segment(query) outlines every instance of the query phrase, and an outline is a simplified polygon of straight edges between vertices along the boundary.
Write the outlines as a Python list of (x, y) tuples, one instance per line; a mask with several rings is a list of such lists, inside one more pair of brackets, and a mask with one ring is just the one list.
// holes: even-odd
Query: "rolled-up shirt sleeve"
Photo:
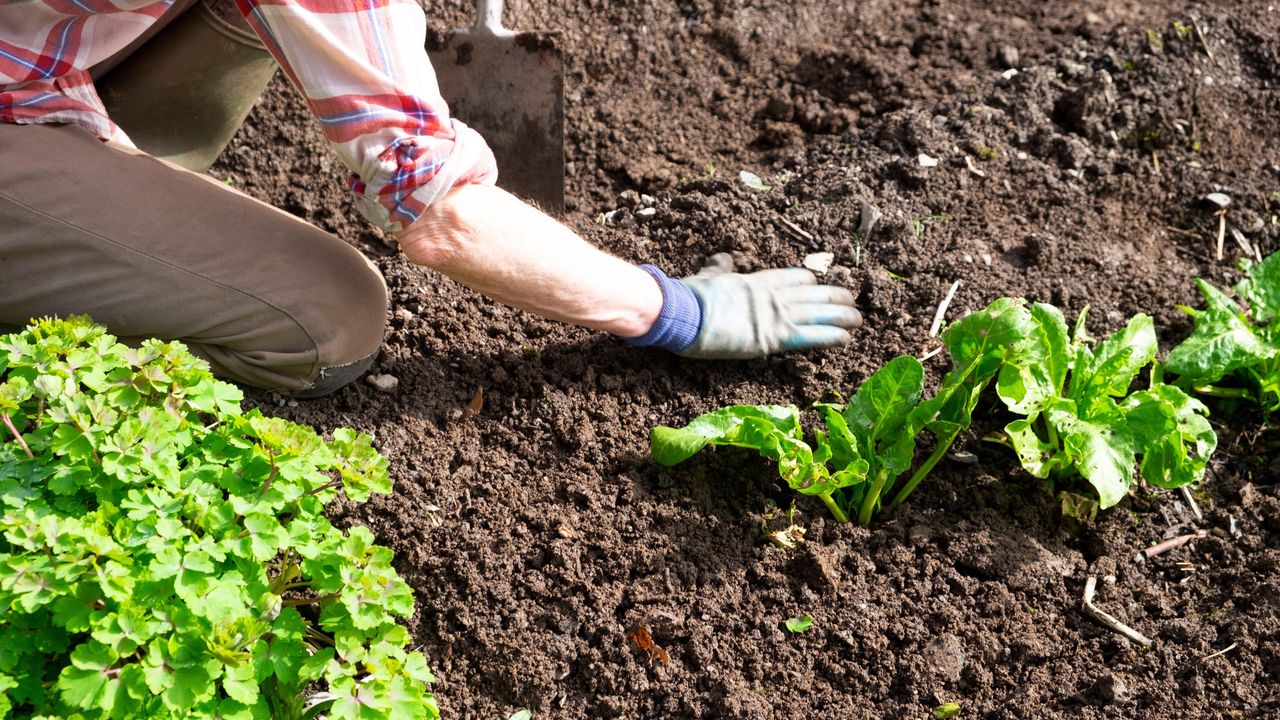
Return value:
[(327, 138), (350, 171), (349, 185), (361, 215), (389, 232), (406, 230), (424, 210), (460, 183), (494, 184), (498, 173), (492, 153), (479, 133), (450, 116), (425, 50), (426, 19), (422, 8), (413, 0), (236, 0), (239, 8), (293, 83), (301, 91)]

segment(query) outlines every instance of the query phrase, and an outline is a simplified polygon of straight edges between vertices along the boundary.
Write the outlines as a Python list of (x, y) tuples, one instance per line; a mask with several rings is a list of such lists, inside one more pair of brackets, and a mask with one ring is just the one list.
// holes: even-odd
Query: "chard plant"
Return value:
[[(960, 433), (969, 427), (981, 392), (997, 374), (1005, 357), (1027, 333), (1031, 320), (1023, 302), (1006, 298), (949, 326), (942, 337), (955, 364), (933, 396), (923, 401), (925, 373), (920, 361), (910, 356), (897, 357), (865, 380), (846, 404), (817, 403), (826, 428), (816, 431), (811, 442), (803, 434), (800, 412), (795, 406), (735, 405), (700, 416), (683, 428), (655, 427), (651, 434), (651, 453), (656, 462), (670, 466), (688, 459), (708, 445), (726, 445), (754, 449), (777, 464), (779, 475), (795, 491), (819, 498), (839, 523), (855, 518), (866, 526), (878, 511), (900, 505), (946, 454)], [(935, 438), (931, 452), (900, 487), (897, 481), (913, 467), (919, 436), (926, 430)]]
[[(996, 394), (1017, 417), (993, 438), (1014, 450), (1028, 473), (1066, 488), (1082, 477), (1096, 492), (1098, 500), (1064, 493), (1064, 507), (1079, 515), (1115, 505), (1130, 491), (1137, 470), (1150, 484), (1171, 489), (1201, 480), (1217, 441), (1204, 405), (1178, 387), (1163, 382), (1161, 367), (1153, 361), (1158, 347), (1151, 317), (1136, 315), (1126, 327), (1097, 344), (1086, 333), (1086, 313), (1082, 313), (1072, 334), (1060, 310), (1050, 305), (1002, 297), (984, 309), (950, 324), (941, 336), (953, 366), (932, 396), (924, 399), (925, 373), (922, 364), (911, 355), (895, 358), (864, 381), (847, 403), (817, 403), (823, 426), (807, 439), (796, 406), (737, 405), (702, 415), (683, 428), (655, 427), (651, 434), (651, 453), (656, 462), (669, 466), (684, 461), (710, 444), (754, 449), (777, 464), (779, 475), (794, 491), (819, 498), (838, 521), (868, 524), (877, 512), (899, 507), (948, 452), (958, 436), (971, 426), (973, 415), (987, 388), (995, 381)], [(1136, 379), (1150, 368), (1148, 388), (1130, 391)], [(925, 431), (934, 439), (922, 461), (919, 440)]]
[(1200, 278), (1195, 282), (1206, 301), (1206, 307), (1200, 310), (1182, 308), (1194, 318), (1194, 331), (1190, 337), (1171, 351), (1165, 365), (1168, 371), (1177, 375), (1177, 384), (1208, 396), (1243, 399), (1260, 406), (1269, 413), (1280, 409), (1280, 252), (1270, 256), (1257, 265), (1244, 265), (1246, 277), (1234, 287), (1237, 295), (1248, 303), (1248, 314), (1226, 293)]
[[(996, 382), (997, 393), (1009, 410), (1021, 417), (1007, 424), (999, 440), (1016, 451), (1023, 467), (1036, 477), (1055, 481), (1055, 485), (1067, 484), (1076, 476), (1083, 477), (1097, 493), (1097, 507), (1109, 508), (1125, 497), (1134, 481), (1136, 466), (1145, 480), (1161, 488), (1176, 488), (1201, 480), (1217, 441), (1204, 405), (1175, 386), (1163, 383), (1161, 367), (1155, 363), (1157, 340), (1152, 319), (1143, 313), (1132, 318), (1125, 327), (1094, 345), (1086, 330), (1087, 308), (1070, 334), (1063, 314), (1053, 306), (1038, 303), (1031, 306), (1032, 325), (1016, 352), (1007, 357)], [(1151, 368), (1148, 389), (1130, 392), (1136, 378), (1144, 369)]]
[(422, 654), (408, 651), (409, 635), (395, 620), (413, 613), (413, 593), (391, 566), (392, 555), (364, 528), (337, 530), (321, 512), (340, 491), (357, 502), (391, 490), (386, 463), (365, 435), (338, 429), (328, 441), (305, 426), (240, 410), (241, 392), (215, 379), (181, 344), (151, 340), (129, 349), (86, 318), (38, 321), (22, 332), (0, 337), (0, 673), (0, 717), (92, 720), (125, 718), (280, 719), (306, 718), (438, 718), (438, 711), (426, 684), (433, 679)]

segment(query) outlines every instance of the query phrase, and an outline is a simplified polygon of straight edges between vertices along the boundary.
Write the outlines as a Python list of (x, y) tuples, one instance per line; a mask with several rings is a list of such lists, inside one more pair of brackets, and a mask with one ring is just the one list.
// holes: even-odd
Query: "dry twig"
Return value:
[(1210, 48), (1204, 35), (1195, 19), (1192, 19), (1191, 23), (1197, 38), (1209, 59), (1216, 65), (1220, 66), (1217, 59)]
[(1198, 530), (1198, 531), (1168, 539), (1144, 549), (1134, 558), (1138, 560), (1149, 559), (1166, 553), (1172, 550), (1180, 547), (1195, 539), (1206, 537), (1210, 533), (1206, 530)]
[(1237, 647), (1238, 643), (1233, 642), (1232, 644), (1222, 650), (1216, 652), (1202, 658), (1199, 662), (1204, 662), (1224, 655)]
[(930, 327), (929, 336), (934, 338), (938, 335), (945, 313), (952, 301), (960, 284), (960, 280), (955, 280), (937, 309)]
[(1226, 210), (1225, 208), (1217, 212), (1219, 220), (1219, 224), (1216, 243), (1216, 257), (1219, 262), (1224, 259), (1224, 245), (1226, 230)]
[(1109, 629), (1145, 647), (1149, 647), (1154, 643), (1139, 632), (1121, 622), (1113, 616), (1094, 605), (1092, 601), (1096, 592), (1097, 578), (1092, 576), (1087, 579), (1082, 602), (1082, 610), (1093, 619)]
[(783, 217), (779, 217), (779, 220), (785, 228), (800, 238), (808, 242), (813, 242), (815, 238), (813, 235), (807, 232), (794, 223)]
[(1197, 502), (1194, 498), (1188, 486), (1182, 486), (1180, 489), (1183, 497), (1189, 506), (1197, 522), (1203, 522), (1204, 518), (1203, 514)]

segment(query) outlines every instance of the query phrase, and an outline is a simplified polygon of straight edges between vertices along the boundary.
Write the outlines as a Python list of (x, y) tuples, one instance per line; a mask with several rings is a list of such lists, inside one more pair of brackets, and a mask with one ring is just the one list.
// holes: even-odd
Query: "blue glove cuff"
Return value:
[(640, 347), (659, 347), (672, 352), (680, 352), (691, 346), (699, 334), (702, 318), (702, 310), (697, 297), (689, 286), (677, 280), (667, 277), (659, 268), (649, 264), (642, 264), (641, 268), (654, 278), (662, 291), (663, 303), (659, 316), (646, 334), (635, 338), (622, 338), (626, 343)]

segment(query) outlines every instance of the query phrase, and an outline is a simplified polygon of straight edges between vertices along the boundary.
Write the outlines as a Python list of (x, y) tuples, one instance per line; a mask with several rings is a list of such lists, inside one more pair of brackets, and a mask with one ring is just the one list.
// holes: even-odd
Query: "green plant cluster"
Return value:
[(391, 490), (386, 463), (365, 435), (339, 429), (326, 441), (309, 428), (240, 409), (240, 391), (215, 379), (180, 343), (148, 342), (128, 348), (86, 318), (36, 321), (23, 332), (0, 337), (0, 596), (0, 717), (95, 719), (132, 718), (436, 718), (439, 713), (426, 685), (432, 678), (422, 654), (407, 651), (408, 633), (395, 619), (413, 613), (413, 593), (391, 567), (392, 552), (375, 544), (367, 528), (339, 531), (321, 513), (340, 490), (357, 502)]
[[(1135, 315), (1123, 328), (1094, 345), (1085, 330), (1087, 311), (1081, 314), (1071, 335), (1061, 312), (1053, 306), (1036, 303), (1030, 308), (1034, 326), (1002, 367), (995, 388), (1006, 407), (1020, 418), (1006, 425), (1004, 442), (1016, 451), (1023, 467), (1034, 476), (1063, 483), (1078, 475), (1090, 482), (1102, 509), (1116, 505), (1130, 490), (1137, 466), (1145, 481), (1162, 488), (1176, 488), (1201, 480), (1218, 440), (1207, 418), (1208, 408), (1179, 388), (1163, 382), (1161, 367), (1155, 363), (1158, 346), (1152, 318), (1144, 314)], [(1130, 392), (1142, 371), (1150, 370), (1149, 388)], [(1073, 514), (1093, 514), (1087, 502)], [(1080, 503), (1079, 498), (1064, 498), (1064, 503)]]
[(1171, 351), (1166, 362), (1167, 369), (1178, 376), (1177, 384), (1210, 396), (1245, 399), (1261, 406), (1269, 413), (1280, 409), (1280, 253), (1275, 253), (1256, 265), (1244, 264), (1245, 278), (1233, 288), (1237, 295), (1246, 301), (1250, 310), (1247, 314), (1228, 294), (1200, 278), (1196, 280), (1197, 287), (1206, 300), (1208, 306), (1201, 310), (1182, 308), (1193, 316), (1195, 327), (1191, 336)]
[[(1129, 491), (1137, 464), (1146, 480), (1162, 487), (1175, 487), (1199, 480), (1217, 443), (1203, 405), (1177, 387), (1163, 383), (1155, 362), (1156, 340), (1151, 317), (1136, 315), (1126, 328), (1095, 346), (1086, 333), (1083, 313), (1072, 336), (1060, 311), (1052, 306), (1003, 297), (982, 310), (949, 325), (942, 337), (952, 365), (933, 396), (924, 400), (925, 370), (911, 355), (895, 358), (864, 381), (847, 404), (818, 403), (825, 426), (806, 439), (796, 406), (730, 406), (699, 417), (683, 428), (655, 427), (651, 435), (651, 453), (658, 463), (674, 466), (711, 444), (750, 448), (775, 461), (782, 478), (796, 491), (820, 498), (839, 522), (853, 517), (866, 526), (877, 512), (901, 504), (946, 454), (960, 433), (971, 426), (974, 409), (994, 380), (997, 395), (1018, 418), (1009, 424), (1000, 440), (1015, 450), (1026, 470), (1065, 486), (1078, 476), (1092, 484), (1102, 508), (1114, 505)], [(924, 430), (933, 436), (932, 450), (917, 464), (918, 440)], [(1149, 389), (1130, 393), (1132, 382), (1146, 369), (1152, 369)], [(914, 471), (901, 485), (898, 480), (914, 467)]]

